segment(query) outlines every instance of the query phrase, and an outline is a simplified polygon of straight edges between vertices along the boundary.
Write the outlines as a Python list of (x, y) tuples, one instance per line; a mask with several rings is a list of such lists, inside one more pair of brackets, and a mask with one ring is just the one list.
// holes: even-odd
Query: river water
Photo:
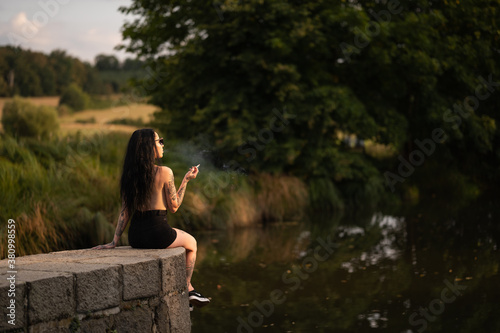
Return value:
[(454, 332), (500, 332), (500, 283), (499, 272), (500, 210), (492, 198), (475, 203), (463, 205), (435, 200), (408, 208), (403, 212), (371, 212), (352, 217), (318, 219), (313, 222), (274, 223), (265, 227), (219, 232), (196, 232), (199, 250), (193, 285), (212, 300), (208, 306), (191, 312), (192, 332)]

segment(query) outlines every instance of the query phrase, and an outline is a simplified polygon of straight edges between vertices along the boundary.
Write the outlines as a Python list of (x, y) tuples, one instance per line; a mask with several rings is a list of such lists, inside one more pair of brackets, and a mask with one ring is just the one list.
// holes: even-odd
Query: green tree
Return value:
[(72, 77), (72, 63), (71, 58), (67, 55), (65, 51), (61, 50), (53, 50), (49, 55), (49, 60), (54, 70), (57, 74), (56, 77), (57, 93), (60, 93), (73, 82)]
[(76, 111), (80, 111), (85, 109), (89, 107), (90, 103), (90, 97), (84, 92), (82, 90), (79, 86), (73, 83), (67, 87), (63, 92), (59, 101), (59, 105), (64, 105), (69, 106), (72, 110)]
[(138, 59), (136, 59), (126, 58), (122, 65), (122, 70), (129, 71), (137, 71), (142, 69), (144, 65), (144, 62)]
[[(101, 56), (106, 58), (99, 62), (98, 68), (111, 68), (104, 71), (98, 70), (89, 63), (83, 62), (76, 58), (69, 56), (64, 50), (54, 50), (48, 55), (38, 52), (33, 52), (29, 50), (24, 50), (18, 47), (5, 46), (0, 48), (0, 96), (11, 96), (17, 94), (24, 96), (39, 96), (48, 95), (52, 96), (61, 94), (72, 82), (83, 88), (85, 92), (92, 94), (103, 94), (118, 93), (127, 85), (127, 81), (132, 78), (144, 76), (144, 70), (140, 69), (143, 61), (127, 59), (122, 68), (115, 56)], [(107, 61), (109, 65), (103, 65)]]
[(115, 56), (111, 55), (100, 54), (95, 57), (95, 68), (99, 71), (119, 70), (120, 68), (120, 64), (118, 60)]
[[(500, 105), (500, 94), (491, 93), (478, 110), (470, 111), (460, 126), (443, 116), (457, 102), (478, 91), (485, 95), (486, 88), (479, 76), (495, 81), (499, 70), (498, 0), (471, 2), (373, 1), (355, 2), (321, 0), (307, 3), (292, 0), (258, 1), (195, 1), (180, 3), (173, 1), (136, 1), (120, 10), (138, 17), (123, 27), (124, 49), (146, 59), (157, 75), (142, 83), (152, 95), (152, 102), (162, 108), (156, 119), (163, 130), (173, 136), (189, 140), (199, 138), (214, 145), (224, 161), (234, 160), (246, 169), (286, 172), (335, 183), (344, 193), (363, 201), (365, 192), (375, 196), (381, 191), (384, 170), (397, 170), (399, 160), (395, 157), (383, 163), (366, 155), (346, 149), (339, 138), (342, 134), (350, 134), (394, 147), (405, 159), (417, 147), (413, 140), (431, 137), (433, 129), (442, 128), (449, 138), (432, 157), (442, 161), (443, 165), (460, 162), (460, 172), (484, 179), (483, 170), (495, 171), (486, 176), (498, 181), (499, 150), (496, 108)], [(283, 118), (281, 131), (269, 131), (277, 116), (276, 109)]]
[(42, 82), (41, 82), (44, 94), (44, 95), (48, 96), (52, 96), (56, 95), (57, 90), (56, 81), (56, 76), (52, 68), (48, 67), (43, 67), (40, 72), (40, 75)]
[(9, 96), (10, 94), (10, 90), (7, 81), (8, 79), (9, 65), (7, 61), (7, 56), (8, 52), (6, 49), (0, 48), (0, 96), (2, 97)]

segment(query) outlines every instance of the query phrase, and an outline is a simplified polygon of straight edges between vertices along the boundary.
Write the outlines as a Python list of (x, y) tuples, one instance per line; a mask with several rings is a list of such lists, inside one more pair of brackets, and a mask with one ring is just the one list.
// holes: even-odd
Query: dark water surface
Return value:
[(498, 244), (500, 239), (499, 211), (494, 200), (461, 208), (454, 204), (434, 202), (409, 209), (403, 214), (375, 212), (361, 217), (310, 223), (281, 223), (262, 228), (217, 232), (196, 233), (199, 250), (197, 267), (192, 284), (203, 293), (213, 298), (210, 305), (192, 312), (192, 332), (467, 332), (500, 332), (500, 289)]

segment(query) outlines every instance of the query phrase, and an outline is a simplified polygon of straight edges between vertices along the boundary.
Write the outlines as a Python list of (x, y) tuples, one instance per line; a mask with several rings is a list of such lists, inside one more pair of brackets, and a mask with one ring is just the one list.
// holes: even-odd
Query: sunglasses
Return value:
[(163, 138), (160, 138), (154, 141), (160, 141), (158, 142), (162, 145), (164, 145), (164, 143)]

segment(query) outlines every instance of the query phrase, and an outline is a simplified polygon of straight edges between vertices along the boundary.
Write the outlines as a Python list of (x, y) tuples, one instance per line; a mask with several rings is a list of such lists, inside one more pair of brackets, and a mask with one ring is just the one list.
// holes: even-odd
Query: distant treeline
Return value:
[(95, 65), (80, 60), (67, 54), (62, 50), (55, 50), (48, 54), (41, 53), (10, 46), (0, 47), (0, 97), (8, 97), (16, 95), (27, 96), (52, 96), (61, 94), (62, 90), (74, 82), (89, 94), (110, 94), (120, 92), (127, 88), (128, 79), (144, 77), (143, 62), (139, 60), (127, 59), (121, 63), (114, 55), (98, 55), (95, 59)]

